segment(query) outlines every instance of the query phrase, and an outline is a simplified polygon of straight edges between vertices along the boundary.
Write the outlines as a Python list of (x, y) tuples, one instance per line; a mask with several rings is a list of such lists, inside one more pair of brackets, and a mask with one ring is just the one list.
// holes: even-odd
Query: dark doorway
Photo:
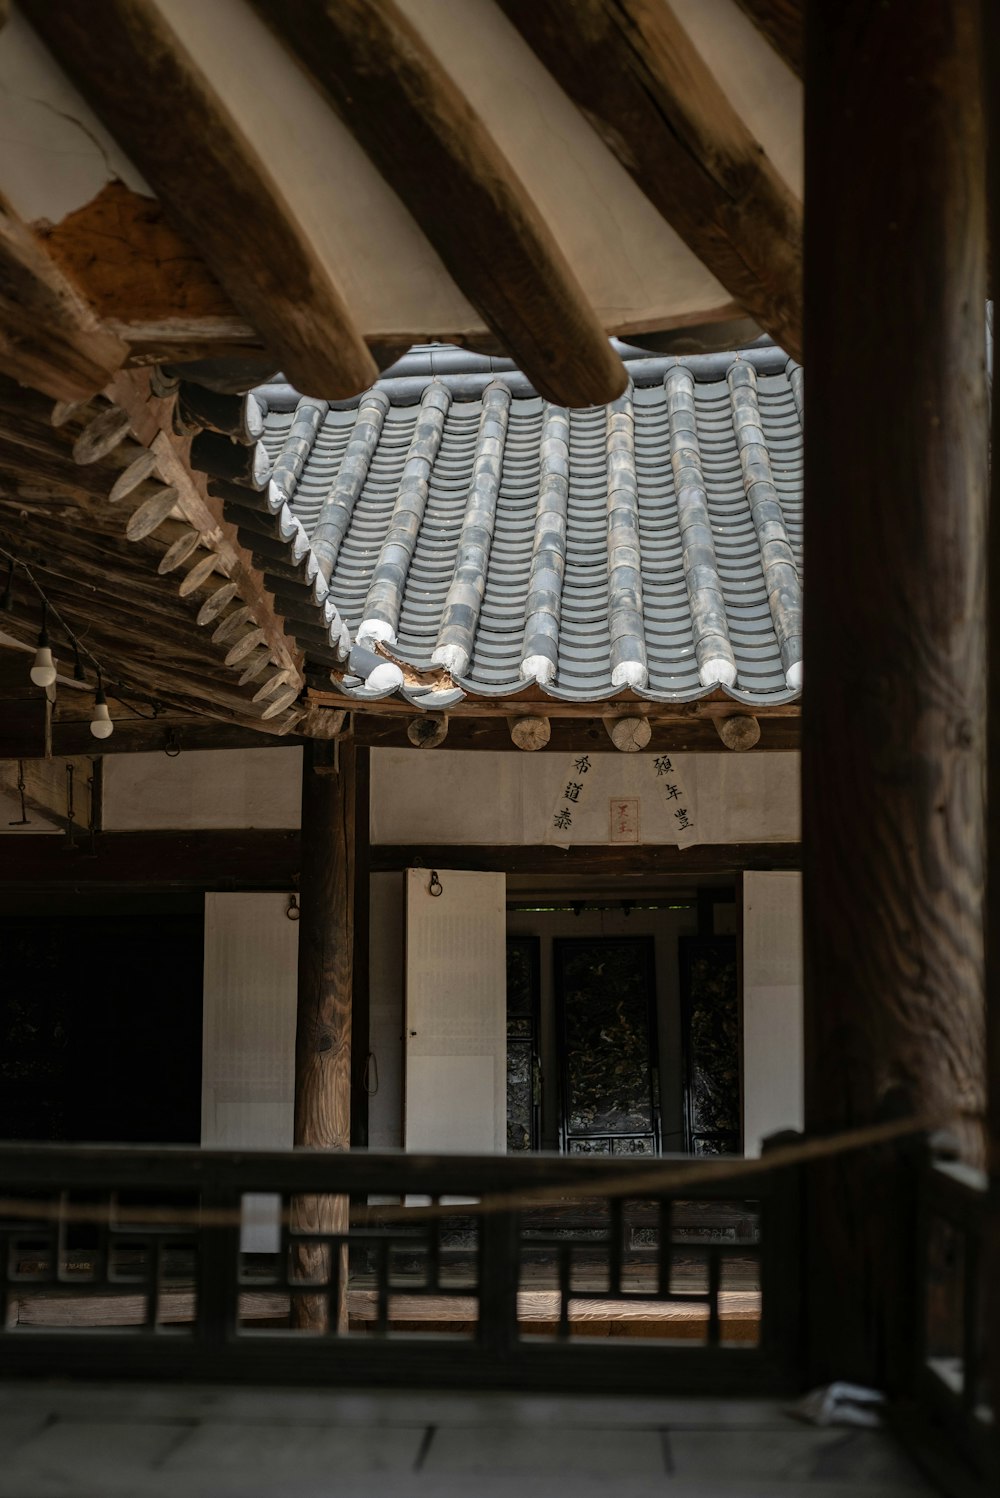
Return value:
[(200, 1138), (202, 1019), (203, 917), (195, 913), (49, 913), (0, 918), (0, 1138), (45, 1141), (132, 1143), (198, 1143)]
[(527, 1152), (539, 1149), (541, 1113), (541, 1080), (539, 1047), (540, 983), (539, 939), (532, 936), (508, 936), (506, 949), (507, 977), (506, 1013), (507, 1017), (507, 1152)]
[(658, 1153), (660, 1145), (659, 1088), (656, 1067), (654, 949), (651, 937), (554, 939), (553, 946), (556, 1013), (561, 1079), (561, 1146), (570, 1153), (633, 1155)]
[(737, 938), (731, 935), (699, 935), (680, 938), (681, 1013), (685, 1060), (684, 1096), (686, 1148), (694, 1154), (723, 1154), (741, 1152), (740, 1013)]

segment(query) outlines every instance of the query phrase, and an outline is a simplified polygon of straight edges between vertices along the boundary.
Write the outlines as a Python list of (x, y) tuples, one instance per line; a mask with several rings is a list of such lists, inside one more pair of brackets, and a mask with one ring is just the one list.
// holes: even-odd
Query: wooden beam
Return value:
[(561, 405), (582, 406), (611, 402), (625, 389), (627, 376), (582, 288), (535, 204), (464, 95), (393, 0), (341, 0), (318, 6), (311, 0), (254, 0), (255, 7), (316, 81), (325, 96), (421, 226), (451, 274), (506, 350), (543, 396)]
[[(964, 0), (810, 0), (807, 36), (806, 115), (807, 236), (806, 347), (812, 349), (809, 438), (806, 449), (806, 553), (823, 561), (811, 573), (806, 645), (809, 683), (803, 718), (803, 780), (806, 1127), (811, 1134), (835, 1133), (904, 1114), (953, 1116), (967, 1152), (978, 1155), (983, 1102), (984, 538), (987, 448), (984, 336), (986, 224), (979, 7)], [(868, 1153), (812, 1171), (807, 1316), (809, 1386), (841, 1377), (897, 1393), (906, 1388), (915, 1361), (914, 1174), (899, 1153)]]
[[(225, 750), (253, 748), (280, 749), (301, 746), (303, 740), (291, 735), (282, 737), (206, 718), (173, 718), (162, 715), (155, 718), (115, 718), (114, 735), (100, 743), (100, 754), (104, 756), (126, 753), (159, 753), (168, 751)], [(23, 711), (4, 702), (0, 704), (0, 760), (34, 759), (44, 755), (42, 704), (33, 704)], [(93, 753), (96, 742), (90, 733), (87, 721), (57, 721), (52, 724), (52, 754), (59, 759)]]
[(802, 208), (730, 102), (668, 4), (651, 0), (498, 0), (503, 10), (657, 209), (750, 316), (793, 356), (802, 358), (801, 291)]
[[(351, 1141), (351, 1085), (355, 811), (355, 759), (353, 746), (341, 743), (308, 745), (304, 758), (302, 788), (299, 952), (295, 1071), (294, 1146), (348, 1151)], [(347, 1231), (348, 1197), (300, 1196), (292, 1201), (293, 1227), (303, 1231)], [(335, 1264), (330, 1246), (309, 1244), (295, 1248), (293, 1274), (302, 1279), (328, 1279)], [(327, 1294), (294, 1297), (291, 1324), (316, 1330), (328, 1330), (330, 1298)], [(340, 1329), (346, 1330), (346, 1246), (340, 1253), (337, 1318)]]
[(433, 846), (372, 844), (369, 854), (372, 872), (388, 872), (413, 867), (545, 875), (565, 875), (569, 882), (577, 875), (635, 876), (716, 874), (737, 872), (745, 869), (768, 870), (798, 869), (801, 865), (800, 843), (758, 843), (750, 844), (702, 844), (680, 848), (674, 845), (575, 845), (567, 849), (546, 845), (439, 845)]
[(804, 31), (805, 9), (804, 0), (736, 0), (740, 7), (753, 22), (799, 79), (804, 76)]
[(759, 743), (761, 735), (759, 722), (752, 714), (735, 714), (729, 717), (720, 717), (713, 720), (721, 741), (730, 749), (737, 752), (745, 752), (752, 749)]
[(82, 400), (100, 391), (128, 356), (128, 345), (101, 324), (93, 311), (58, 269), (33, 234), (0, 197), (0, 361), (6, 374), (58, 400)]
[[(716, 731), (713, 718), (688, 717), (677, 721), (652, 720), (652, 736), (644, 752), (729, 752)], [(605, 725), (599, 717), (550, 717), (550, 740), (537, 752), (551, 754), (610, 751), (611, 747)], [(450, 709), (446, 750), (513, 751), (506, 717), (458, 717)], [(402, 714), (382, 715), (365, 713), (354, 713), (353, 736), (356, 743), (376, 747), (415, 748), (407, 728), (411, 720)], [(800, 744), (798, 717), (762, 717), (759, 721), (762, 736), (751, 753), (796, 751)]]
[[(4, 843), (4, 857), (0, 862), (0, 888), (13, 889), (36, 887), (164, 889), (288, 889), (298, 881), (300, 866), (298, 830), (247, 829), (186, 831), (104, 832), (97, 837), (93, 854), (86, 848), (69, 849), (63, 838), (21, 835)], [(544, 875), (654, 876), (694, 876), (729, 873), (747, 869), (794, 869), (801, 866), (801, 845), (797, 843), (700, 844), (681, 849), (673, 845), (578, 845), (566, 850), (549, 845), (371, 845), (370, 871), (389, 872), (411, 867), (445, 868)]]
[(275, 179), (153, 0), (104, 0), (99, 7), (82, 7), (71, 0), (24, 0), (28, 17), (54, 55), (165, 203), (241, 313), (257, 328), (273, 357), (299, 389), (330, 399), (350, 397), (374, 382), (378, 370), (347, 310), (333, 277), (294, 218)]
[[(470, 695), (448, 707), (448, 717), (478, 719), (547, 716), (588, 720), (598, 713), (605, 719), (646, 717), (654, 727), (730, 716), (735, 712), (751, 710), (737, 704), (720, 687), (693, 702), (669, 703), (638, 701), (635, 696), (599, 701), (557, 699), (525, 684), (525, 696), (521, 698)], [(321, 668), (312, 668), (309, 675), (317, 684), (309, 686), (309, 703), (324, 708), (359, 710), (358, 700), (321, 684), (323, 676)], [(412, 716), (413, 707), (399, 696), (365, 703), (362, 710), (371, 717)], [(753, 706), (753, 713), (763, 718), (799, 719), (801, 712), (799, 701), (771, 705)], [(444, 674), (436, 680), (436, 685), (450, 685)], [(380, 651), (391, 661), (395, 658), (385, 646)], [(407, 678), (410, 669), (405, 662), (399, 662)], [(422, 676), (414, 669), (412, 685)]]
[(93, 853), (85, 842), (71, 848), (65, 839), (48, 835), (30, 836), (23, 834), (5, 839), (0, 867), (0, 888), (16, 890), (35, 886), (90, 887), (142, 889), (262, 889), (286, 890), (294, 884), (299, 872), (299, 831), (253, 830), (236, 831), (148, 832), (104, 832), (97, 837)]

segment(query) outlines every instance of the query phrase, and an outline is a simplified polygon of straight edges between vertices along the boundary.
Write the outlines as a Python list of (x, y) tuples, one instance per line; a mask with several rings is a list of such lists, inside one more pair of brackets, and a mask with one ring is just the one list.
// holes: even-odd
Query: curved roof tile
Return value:
[(266, 414), (262, 439), (271, 477), (264, 494), (227, 488), (227, 511), (264, 568), (308, 657), (343, 674), (342, 689), (362, 701), (382, 696), (346, 665), (352, 643), (377, 641), (424, 686), (403, 688), (410, 701), (438, 701), (429, 688), (446, 667), (463, 692), (491, 698), (536, 690), (561, 702), (597, 702), (626, 693), (654, 702), (689, 702), (720, 688), (735, 700), (760, 707), (794, 700), (801, 686), (802, 370), (775, 349), (692, 360), (635, 359), (629, 392), (610, 407), (567, 411), (540, 400), (516, 373), (427, 374), (418, 393), (413, 380), (387, 380), (348, 406), (311, 401), (278, 384), (254, 395)]

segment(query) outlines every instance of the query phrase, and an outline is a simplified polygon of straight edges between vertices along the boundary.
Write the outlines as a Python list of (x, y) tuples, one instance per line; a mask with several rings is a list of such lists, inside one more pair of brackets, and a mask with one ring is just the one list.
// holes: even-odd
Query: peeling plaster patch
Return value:
[(57, 221), (94, 198), (111, 178), (118, 177), (136, 192), (152, 197), (150, 188), (63, 73), (16, 8), (0, 32), (0, 189), (22, 219)]

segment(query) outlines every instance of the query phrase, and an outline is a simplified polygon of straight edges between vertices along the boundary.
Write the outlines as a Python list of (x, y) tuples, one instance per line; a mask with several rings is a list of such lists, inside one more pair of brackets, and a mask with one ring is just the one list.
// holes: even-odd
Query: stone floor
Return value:
[(355, 1392), (281, 1389), (0, 1382), (0, 1498), (267, 1498), (357, 1498), (385, 1494), (398, 1498), (650, 1498), (913, 1498), (934, 1493), (888, 1436), (878, 1431), (810, 1427), (790, 1417), (772, 1401), (376, 1391)]

